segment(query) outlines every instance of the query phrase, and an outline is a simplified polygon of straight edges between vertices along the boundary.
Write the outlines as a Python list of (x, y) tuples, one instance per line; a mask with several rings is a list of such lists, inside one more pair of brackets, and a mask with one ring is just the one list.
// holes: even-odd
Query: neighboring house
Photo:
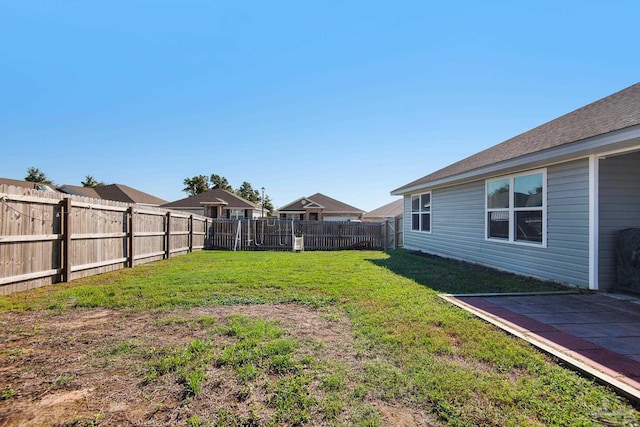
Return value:
[(364, 221), (375, 222), (381, 222), (393, 219), (397, 217), (402, 217), (404, 203), (403, 199), (399, 199), (384, 205), (364, 214)]
[(307, 197), (303, 197), (278, 209), (277, 217), (282, 218), (291, 218), (299, 220), (324, 221), (354, 221), (363, 219), (364, 211), (320, 193)]
[(25, 181), (5, 178), (0, 178), (0, 185), (4, 185), (11, 186), (34, 189), (42, 191), (55, 191), (51, 184), (46, 184), (38, 182)]
[(179, 210), (214, 218), (227, 218), (231, 219), (244, 218), (253, 218), (261, 216), (261, 207), (251, 202), (228, 191), (220, 189), (212, 189), (205, 192), (173, 202), (165, 204), (161, 207), (165, 208)]
[(640, 227), (640, 83), (549, 122), (394, 190), (390, 194), (404, 196), (404, 244), (406, 248), (482, 264), (503, 270), (597, 290), (612, 290), (616, 284), (616, 242), (618, 231), (628, 227)]
[(87, 187), (68, 185), (64, 185), (57, 188), (58, 191), (67, 194), (107, 200), (118, 201), (128, 203), (134, 203), (139, 205), (154, 206), (159, 206), (167, 203), (167, 201), (127, 186), (122, 184), (111, 184), (92, 188)]

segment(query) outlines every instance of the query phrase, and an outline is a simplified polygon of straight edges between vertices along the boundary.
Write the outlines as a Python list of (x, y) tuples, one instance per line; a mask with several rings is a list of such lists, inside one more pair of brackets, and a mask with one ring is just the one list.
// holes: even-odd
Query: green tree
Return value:
[(269, 196), (265, 194), (264, 200), (262, 200), (260, 204), (264, 209), (265, 213), (269, 215), (273, 215), (275, 209)]
[(213, 189), (222, 189), (231, 192), (235, 191), (233, 189), (233, 188), (225, 177), (216, 174), (212, 174), (210, 177), (210, 182), (212, 190)]
[(235, 191), (236, 195), (237, 195), (251, 202), (255, 203), (259, 203), (261, 198), (259, 190), (254, 190), (250, 183), (245, 180), (240, 187)]
[(29, 167), (27, 170), (27, 176), (25, 177), (25, 181), (42, 183), (47, 184), (52, 184), (52, 181), (46, 177), (45, 173), (34, 167)]
[(271, 200), (268, 195), (265, 194), (263, 199), (263, 190), (261, 187), (262, 193), (259, 189), (254, 189), (250, 183), (245, 180), (240, 187), (235, 191), (236, 195), (241, 197), (264, 208), (264, 214), (272, 215), (274, 211), (274, 207)]
[(194, 196), (198, 194), (202, 193), (210, 189), (208, 178), (204, 175), (199, 175), (191, 178), (185, 178), (183, 182), (185, 187), (182, 191), (186, 192), (190, 196)]
[(104, 186), (105, 184), (104, 182), (95, 180), (94, 176), (88, 175), (87, 174), (84, 181), (80, 181), (83, 187), (94, 188)]

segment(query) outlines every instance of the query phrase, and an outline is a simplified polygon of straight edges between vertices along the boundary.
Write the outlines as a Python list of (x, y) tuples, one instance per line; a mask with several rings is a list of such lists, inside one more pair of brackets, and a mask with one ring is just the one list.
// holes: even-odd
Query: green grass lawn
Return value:
[[(369, 251), (314, 252), (240, 252), (202, 251), (164, 261), (0, 298), (0, 311), (42, 310), (54, 314), (90, 308), (111, 308), (135, 313), (146, 311), (161, 314), (184, 308), (247, 304), (288, 303), (301, 304), (320, 310), (327, 319), (349, 318), (355, 342), (354, 356), (361, 369), (339, 362), (327, 363), (315, 359), (313, 345), (287, 336), (285, 326), (243, 317), (232, 318), (225, 325), (211, 325), (211, 336), (235, 340), (218, 349), (212, 341), (196, 339), (183, 348), (149, 350), (122, 343), (111, 351), (120, 358), (136, 353), (147, 366), (139, 374), (151, 382), (172, 371), (184, 387), (185, 398), (196, 399), (206, 377), (208, 364), (231, 369), (248, 391), (270, 380), (268, 389), (269, 420), (256, 414), (242, 415), (225, 410), (209, 416), (197, 415), (189, 419), (187, 425), (291, 425), (314, 424), (317, 416), (327, 425), (385, 425), (384, 417), (377, 407), (367, 404), (373, 400), (426, 413), (435, 424), (461, 426), (490, 425), (639, 425), (640, 416), (636, 409), (610, 390), (563, 367), (534, 348), (438, 298), (437, 293), (497, 292), (558, 290), (554, 285), (464, 264), (423, 257), (399, 250), (388, 253)], [(310, 391), (315, 387), (323, 392), (317, 396)]]

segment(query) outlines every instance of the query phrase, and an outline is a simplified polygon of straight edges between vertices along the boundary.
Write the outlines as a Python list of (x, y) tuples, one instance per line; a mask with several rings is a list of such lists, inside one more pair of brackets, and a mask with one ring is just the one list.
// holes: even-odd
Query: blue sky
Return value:
[(319, 192), (368, 211), (395, 199), (388, 192), (415, 179), (639, 81), (638, 29), (639, 1), (449, 1), (321, 1), (124, 1), (12, 0), (0, 2), (0, 177), (23, 179), (29, 166), (37, 167), (58, 184), (79, 185), (87, 174), (107, 183), (122, 183), (171, 201), (183, 198), (183, 178), (214, 173), (225, 176), (235, 188), (246, 180), (256, 188), (264, 187), (276, 206)]

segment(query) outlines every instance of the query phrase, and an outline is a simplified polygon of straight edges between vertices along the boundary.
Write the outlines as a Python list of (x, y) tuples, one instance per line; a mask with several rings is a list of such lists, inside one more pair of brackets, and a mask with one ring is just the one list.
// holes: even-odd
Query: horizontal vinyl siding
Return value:
[(484, 182), (468, 185), (432, 191), (432, 233), (419, 232), (411, 230), (411, 196), (405, 197), (405, 248), (430, 252), (449, 257), (464, 258), (465, 247), (476, 244), (483, 240), (484, 232), (484, 195), (480, 194), (481, 212), (478, 208), (478, 194), (484, 191)]
[(617, 235), (620, 230), (631, 227), (640, 227), (640, 152), (607, 158), (600, 161), (599, 202), (599, 290), (610, 290), (615, 287), (617, 278), (616, 269), (616, 245)]
[(589, 168), (588, 159), (576, 161), (554, 166), (548, 169), (548, 195), (547, 232), (549, 255), (547, 268), (550, 274), (562, 281), (582, 287), (588, 288), (589, 284)]
[(452, 187), (432, 190), (432, 234), (411, 231), (411, 196), (405, 197), (405, 248), (419, 250), (443, 256), (465, 260), (512, 272), (570, 284), (588, 288), (589, 259), (588, 174), (588, 160), (582, 160), (554, 166), (547, 168), (547, 248), (485, 240), (485, 180)]

